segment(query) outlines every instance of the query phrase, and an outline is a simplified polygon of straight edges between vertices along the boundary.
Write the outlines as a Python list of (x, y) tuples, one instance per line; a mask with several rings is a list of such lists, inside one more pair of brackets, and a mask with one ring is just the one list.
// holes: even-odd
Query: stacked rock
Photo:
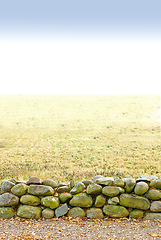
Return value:
[(31, 177), (28, 182), (22, 181), (17, 181), (14, 179), (10, 179), (2, 181), (0, 189), (0, 218), (11, 218), (17, 216), (21, 218), (29, 218), (38, 219), (42, 217), (48, 219), (55, 217), (59, 217), (66, 216), (74, 218), (81, 218), (85, 217), (90, 218), (98, 218), (98, 219), (106, 217), (117, 218), (128, 217), (132, 218), (159, 219), (161, 220), (161, 178), (154, 176), (142, 176), (136, 180), (133, 178), (126, 178), (122, 179), (117, 177), (105, 177), (101, 175), (97, 175), (91, 180), (83, 180), (76, 183), (73, 179), (69, 184), (64, 182), (58, 183), (51, 179), (46, 179), (42, 181), (39, 177)]

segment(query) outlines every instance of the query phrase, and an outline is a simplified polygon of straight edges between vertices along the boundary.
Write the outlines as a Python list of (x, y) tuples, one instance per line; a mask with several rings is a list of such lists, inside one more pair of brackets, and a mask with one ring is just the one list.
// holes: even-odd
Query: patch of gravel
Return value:
[(119, 219), (112, 219), (106, 218), (101, 220), (97, 219), (92, 220), (86, 219), (80, 220), (82, 219), (60, 218), (61, 219), (55, 218), (48, 220), (43, 219), (37, 220), (17, 219), (0, 219), (0, 239), (2, 240), (6, 239), (7, 240), (11, 239), (18, 240), (16, 239), (25, 240), (35, 239), (58, 240), (69, 240), (90, 239), (94, 240), (103, 239), (107, 239), (111, 240), (116, 239), (124, 239), (128, 240), (135, 239), (139, 240), (144, 239), (154, 239), (158, 240), (161, 239), (161, 220), (145, 220), (125, 219), (127, 218)]

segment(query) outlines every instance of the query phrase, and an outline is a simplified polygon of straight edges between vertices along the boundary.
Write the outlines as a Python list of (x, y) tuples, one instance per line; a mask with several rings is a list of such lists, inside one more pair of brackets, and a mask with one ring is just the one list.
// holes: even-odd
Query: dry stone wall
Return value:
[(82, 218), (86, 217), (91, 219), (96, 218), (100, 219), (106, 217), (117, 218), (128, 217), (138, 219), (138, 218), (153, 219), (161, 219), (161, 178), (154, 176), (142, 176), (137, 179), (131, 178), (105, 177), (101, 175), (97, 175), (91, 180), (83, 180), (76, 183), (73, 179), (70, 183), (63, 182), (59, 183), (51, 179), (46, 179), (42, 181), (39, 177), (31, 177), (28, 182), (22, 181), (16, 181), (14, 178), (2, 181), (0, 189), (0, 218), (11, 218), (17, 216), (21, 218), (38, 219), (42, 217), (48, 219), (65, 216), (76, 218)]

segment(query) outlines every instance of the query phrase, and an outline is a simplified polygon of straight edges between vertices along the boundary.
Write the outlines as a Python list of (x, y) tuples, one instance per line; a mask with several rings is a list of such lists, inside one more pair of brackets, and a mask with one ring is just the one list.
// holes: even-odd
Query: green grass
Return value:
[(160, 97), (156, 95), (121, 96), (69, 96), (53, 95), (27, 96), (23, 95), (17, 96), (0, 95), (0, 178), (1, 180), (13, 177), (20, 180), (26, 180), (32, 176), (38, 176), (43, 179), (47, 178), (51, 178), (57, 181), (68, 181), (73, 178), (79, 180), (84, 178), (88, 179), (97, 174), (101, 174), (108, 176), (136, 177), (145, 174), (149, 174), (161, 176), (161, 125), (157, 111), (160, 109)]

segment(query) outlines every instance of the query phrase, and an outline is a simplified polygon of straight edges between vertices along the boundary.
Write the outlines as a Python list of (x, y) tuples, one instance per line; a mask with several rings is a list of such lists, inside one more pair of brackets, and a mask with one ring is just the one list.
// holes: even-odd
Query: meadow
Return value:
[(58, 181), (68, 181), (74, 178), (76, 181), (84, 179), (89, 179), (98, 174), (102, 174), (106, 176), (135, 177), (142, 175), (152, 175), (161, 176), (161, 119), (159, 115), (160, 105), (160, 96), (156, 95), (120, 95), (110, 96), (42, 95), (0, 95), (0, 180), (7, 179), (13, 177), (19, 180), (27, 180), (32, 176), (37, 176), (43, 179), (48, 178)]

